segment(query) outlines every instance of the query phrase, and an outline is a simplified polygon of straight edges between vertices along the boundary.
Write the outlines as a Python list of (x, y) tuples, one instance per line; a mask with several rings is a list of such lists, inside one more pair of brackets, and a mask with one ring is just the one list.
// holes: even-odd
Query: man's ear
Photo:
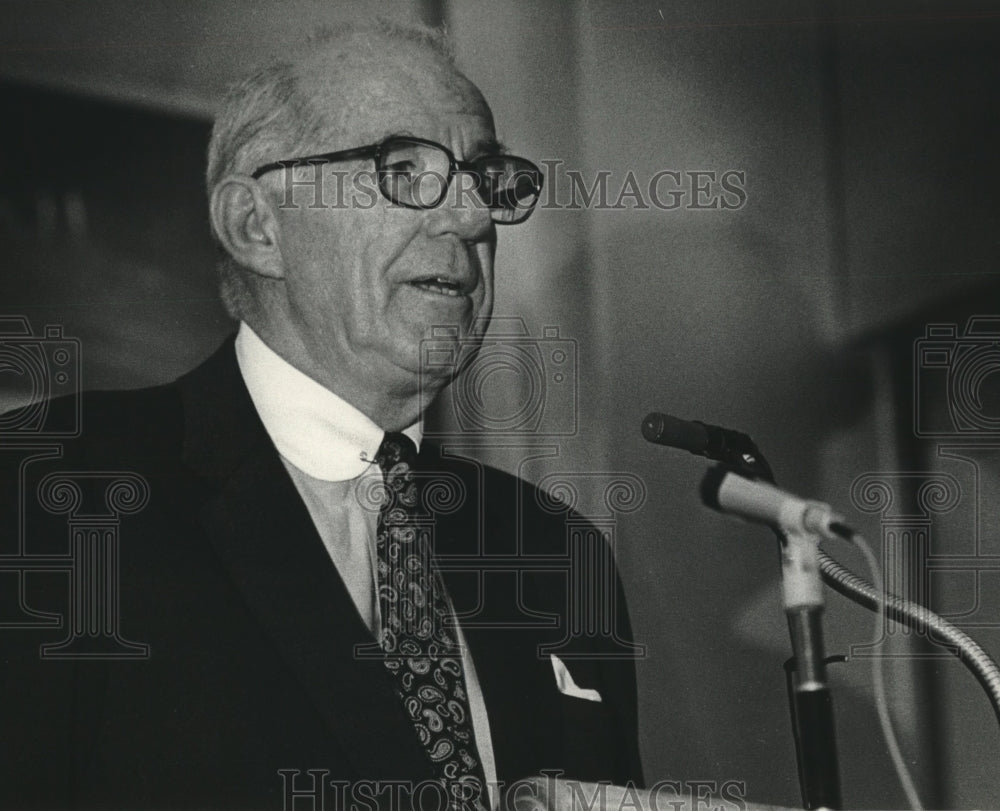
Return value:
[(284, 278), (284, 266), (278, 241), (279, 224), (261, 186), (251, 177), (231, 174), (218, 183), (212, 193), (210, 203), (210, 214), (215, 233), (225, 249), (240, 265), (268, 278), (279, 279)]

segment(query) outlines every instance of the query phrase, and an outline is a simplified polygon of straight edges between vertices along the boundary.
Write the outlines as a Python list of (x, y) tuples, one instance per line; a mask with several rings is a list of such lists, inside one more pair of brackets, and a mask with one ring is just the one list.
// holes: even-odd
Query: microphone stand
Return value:
[[(784, 600), (793, 654), (793, 658), (784, 663), (802, 799), (805, 809), (840, 809), (842, 805), (832, 700), (826, 677), (826, 664), (830, 661), (842, 661), (844, 657), (825, 658), (822, 633), (823, 589), (818, 557), (819, 537), (802, 533), (789, 533), (775, 529), (782, 563)], [(775, 484), (772, 469), (749, 435), (728, 431), (728, 436), (710, 436), (713, 446), (704, 455), (719, 460), (739, 473)]]
[(787, 533), (782, 551), (783, 586), (785, 609), (794, 656), (785, 665), (802, 798), (805, 809), (841, 809), (841, 801), (832, 698), (827, 682), (821, 619), (823, 608), (822, 582), (818, 557), (819, 538), (809, 534)]

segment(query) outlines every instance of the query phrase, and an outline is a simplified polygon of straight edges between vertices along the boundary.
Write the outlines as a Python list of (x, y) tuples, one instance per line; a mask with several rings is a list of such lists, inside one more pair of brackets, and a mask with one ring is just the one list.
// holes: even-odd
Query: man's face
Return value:
[[(488, 318), (492, 308), (495, 229), (487, 211), (450, 191), (444, 203), (435, 209), (417, 210), (395, 206), (378, 194), (374, 205), (355, 206), (311, 208), (313, 189), (300, 187), (295, 194), (296, 206), (278, 210), (281, 253), (290, 323), (282, 328), (294, 330), (305, 356), (292, 362), (348, 400), (365, 386), (403, 397), (418, 387), (421, 339), (430, 337), (432, 326), (456, 327), (459, 339), (468, 337), (477, 318)], [(301, 91), (310, 96), (330, 126), (328, 143), (317, 144), (316, 152), (343, 150), (378, 142), (390, 135), (409, 135), (435, 141), (451, 149), (458, 159), (471, 159), (495, 147), (492, 115), (477, 89), (434, 59), (405, 49), (377, 59), (358, 60), (347, 68), (338, 63), (335, 72), (320, 58), (303, 69)], [(333, 185), (336, 173), (372, 172), (371, 159), (323, 166), (323, 178)], [(450, 377), (440, 369), (437, 378), (423, 381), (424, 389), (439, 390)], [(336, 202), (335, 187), (324, 189), (327, 204)], [(276, 172), (273, 183), (281, 191), (287, 178)], [(428, 283), (435, 278), (448, 281), (447, 286)]]

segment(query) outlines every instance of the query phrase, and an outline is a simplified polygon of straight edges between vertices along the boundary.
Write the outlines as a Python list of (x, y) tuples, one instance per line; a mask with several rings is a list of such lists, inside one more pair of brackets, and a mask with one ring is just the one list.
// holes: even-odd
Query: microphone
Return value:
[(833, 537), (851, 539), (853, 533), (827, 504), (801, 499), (766, 482), (749, 479), (717, 465), (707, 472), (701, 484), (702, 499), (708, 507), (752, 521), (768, 524), (782, 537), (782, 594), (793, 651), (794, 666), (788, 670), (788, 685), (803, 806), (809, 809), (841, 809), (839, 775), (832, 699), (827, 680), (821, 618), (824, 606), (818, 540)]
[(686, 421), (665, 413), (653, 412), (644, 417), (641, 428), (644, 438), (651, 443), (676, 448), (717, 461), (751, 469), (769, 479), (773, 478), (771, 472), (752, 439), (744, 433), (698, 421)]
[(701, 495), (704, 504), (723, 513), (733, 515), (752, 522), (763, 523), (789, 534), (812, 534), (827, 539), (833, 538), (850, 539), (853, 533), (842, 517), (835, 513), (829, 505), (821, 502), (801, 499), (766, 482), (749, 479), (723, 467), (716, 467), (708, 470), (701, 484)]

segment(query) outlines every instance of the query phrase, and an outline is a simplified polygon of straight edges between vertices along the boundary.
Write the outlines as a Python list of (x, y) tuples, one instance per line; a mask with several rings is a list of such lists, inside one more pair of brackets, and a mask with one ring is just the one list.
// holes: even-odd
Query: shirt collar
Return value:
[[(268, 346), (245, 322), (241, 322), (235, 343), (237, 361), (248, 391), (263, 425), (281, 456), (310, 476), (324, 481), (342, 481), (355, 478), (370, 468), (384, 436), (384, 430), (350, 404), (293, 366)], [(403, 431), (419, 448), (422, 436), (422, 423), (418, 422)]]

